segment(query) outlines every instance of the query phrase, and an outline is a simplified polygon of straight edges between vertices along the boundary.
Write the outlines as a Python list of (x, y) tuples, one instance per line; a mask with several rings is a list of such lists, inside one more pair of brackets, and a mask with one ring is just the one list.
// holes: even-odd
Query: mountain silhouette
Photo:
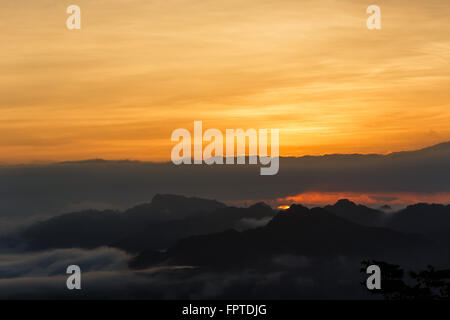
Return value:
[(274, 213), (270, 207), (261, 203), (245, 208), (228, 207), (222, 203), (212, 200), (171, 195), (163, 195), (157, 194), (150, 203), (139, 205), (123, 212), (108, 210), (104, 211), (90, 210), (65, 214), (34, 224), (24, 230), (22, 235), (30, 249), (65, 248), (79, 247), (84, 248), (92, 248), (102, 246), (108, 246), (120, 248), (131, 252), (135, 252), (147, 249), (162, 249), (172, 244), (176, 240), (191, 235), (208, 233), (220, 231), (235, 227), (243, 219), (260, 219), (273, 216)]
[(406, 232), (420, 233), (425, 234), (446, 232), (450, 230), (450, 205), (434, 204), (419, 203), (417, 204), (408, 206), (408, 207), (395, 213), (389, 221), (388, 226), (394, 229)]
[(137, 269), (159, 264), (205, 266), (205, 267), (224, 268), (258, 267), (270, 265), (270, 261), (277, 255), (296, 255), (328, 259), (339, 256), (356, 257), (390, 257), (400, 254), (424, 249), (430, 242), (422, 237), (404, 234), (384, 228), (368, 227), (347, 220), (337, 216), (321, 208), (309, 209), (300, 205), (292, 205), (288, 210), (279, 212), (266, 226), (241, 232), (231, 230), (207, 235), (193, 236), (179, 241), (165, 252), (159, 253), (149, 251), (141, 253), (129, 265)]
[[(220, 202), (200, 198), (158, 194), (148, 203), (139, 205), (122, 212), (110, 210), (90, 210), (65, 214), (34, 224), (24, 229), (20, 236), (31, 250), (58, 248), (92, 248), (106, 246), (122, 249), (137, 256), (129, 264), (134, 268), (164, 265), (189, 265), (219, 268), (229, 268), (270, 266), (273, 258), (280, 255), (304, 256), (325, 259), (342, 256), (363, 259), (377, 259), (390, 261), (394, 258), (418, 261), (422, 259), (446, 259), (439, 248), (446, 248), (450, 241), (448, 230), (449, 206), (440, 205), (418, 204), (388, 215), (380, 211), (342, 199), (323, 208), (310, 208), (297, 204), (277, 213), (265, 203), (257, 203), (247, 208), (230, 207)], [(243, 222), (248, 224), (242, 229)]]
[(324, 207), (324, 209), (340, 217), (363, 225), (372, 226), (379, 226), (383, 225), (386, 215), (382, 212), (378, 210), (367, 207), (363, 205), (358, 205), (351, 201), (347, 199), (341, 199), (333, 205), (328, 205)]
[(178, 220), (208, 212), (227, 207), (226, 205), (217, 201), (204, 199), (193, 197), (186, 197), (177, 195), (161, 194), (156, 194), (150, 203), (141, 204), (125, 211), (125, 214), (137, 217), (150, 218), (156, 220)]
[[(338, 216), (357, 223), (368, 226), (383, 226), (401, 232), (427, 235), (432, 236), (438, 234), (442, 234), (450, 231), (450, 205), (434, 204), (420, 203), (409, 206), (401, 210), (387, 214), (379, 210), (373, 209), (362, 205), (356, 204), (346, 199), (341, 199), (336, 204), (324, 206), (324, 209)], [(392, 208), (388, 206), (381, 207), (387, 211), (391, 211)]]

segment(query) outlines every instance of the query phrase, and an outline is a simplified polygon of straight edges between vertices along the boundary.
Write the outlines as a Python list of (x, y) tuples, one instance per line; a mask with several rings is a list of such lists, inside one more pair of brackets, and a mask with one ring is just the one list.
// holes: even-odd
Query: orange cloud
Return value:
[(393, 205), (407, 205), (421, 202), (434, 203), (441, 203), (445, 204), (450, 203), (450, 192), (430, 194), (403, 192), (388, 192), (368, 193), (346, 192), (307, 192), (284, 198), (277, 199), (276, 202), (284, 204), (300, 203), (307, 205), (323, 205), (332, 204), (341, 199), (348, 199), (356, 203), (368, 205), (380, 205), (384, 204)]

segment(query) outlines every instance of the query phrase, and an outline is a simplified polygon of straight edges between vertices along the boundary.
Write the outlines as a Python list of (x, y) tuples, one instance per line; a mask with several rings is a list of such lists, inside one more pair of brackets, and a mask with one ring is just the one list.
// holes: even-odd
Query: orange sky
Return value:
[(450, 203), (450, 193), (446, 192), (434, 193), (393, 192), (374, 192), (370, 193), (352, 192), (306, 192), (294, 196), (277, 199), (275, 203), (284, 204), (285, 208), (279, 208), (282, 209), (286, 209), (290, 204), (297, 203), (320, 206), (334, 203), (341, 199), (348, 199), (356, 203), (374, 206), (382, 204), (387, 204), (392, 206), (401, 205), (409, 205), (417, 203)]
[[(375, 1), (382, 9), (382, 31), (369, 31), (366, 27), (366, 8), (374, 1), (360, 0), (214, 0), (17, 0), (0, 2), (0, 149), (0, 163), (71, 160), (91, 158), (155, 160), (169, 160), (171, 147), (170, 134), (177, 127), (192, 129), (194, 120), (202, 120), (205, 128), (280, 128), (280, 155), (369, 152), (385, 153), (391, 151), (414, 149), (450, 140), (450, 4), (448, 0)], [(66, 7), (75, 3), (82, 8), (82, 30), (70, 31), (65, 28)]]

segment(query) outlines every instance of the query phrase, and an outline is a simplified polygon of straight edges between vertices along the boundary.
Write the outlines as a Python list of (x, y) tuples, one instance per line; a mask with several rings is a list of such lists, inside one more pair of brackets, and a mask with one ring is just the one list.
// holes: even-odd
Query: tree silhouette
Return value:
[[(432, 266), (428, 266), (426, 270), (416, 272), (412, 271), (408, 272), (409, 278), (407, 282), (404, 281), (405, 271), (398, 265), (387, 263), (387, 262), (372, 260), (361, 261), (361, 272), (366, 273), (367, 267), (371, 265), (379, 265), (381, 272), (381, 290), (371, 290), (371, 294), (382, 295), (387, 300), (414, 300), (418, 299), (429, 300), (446, 300), (450, 299), (450, 269), (437, 270)], [(366, 288), (366, 283), (364, 282), (361, 284)]]

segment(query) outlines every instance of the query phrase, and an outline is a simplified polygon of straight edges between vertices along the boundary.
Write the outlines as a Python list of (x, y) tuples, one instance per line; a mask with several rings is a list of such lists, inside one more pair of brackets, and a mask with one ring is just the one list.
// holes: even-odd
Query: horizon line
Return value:
[[(129, 159), (126, 158), (122, 159), (113, 159), (97, 158), (92, 158), (75, 160), (39, 160), (27, 162), (22, 162), (12, 163), (0, 161), (0, 166), (6, 167), (11, 166), (31, 166), (65, 164), (77, 163), (114, 162), (120, 162), (162, 164), (168, 164), (173, 163), (169, 160), (163, 161)], [(309, 155), (307, 154), (299, 156), (289, 155), (279, 156), (279, 158), (290, 159), (313, 158), (317, 158), (331, 156), (373, 156), (384, 157), (397, 154), (418, 152), (423, 151), (432, 150), (440, 146), (448, 146), (450, 151), (450, 141), (445, 141), (417, 149), (388, 152), (384, 154), (380, 153), (326, 153), (318, 155)], [(245, 158), (252, 156), (258, 157), (258, 155), (245, 155)], [(235, 156), (234, 159), (240, 158), (239, 156)], [(223, 159), (231, 158), (223, 156)]]

